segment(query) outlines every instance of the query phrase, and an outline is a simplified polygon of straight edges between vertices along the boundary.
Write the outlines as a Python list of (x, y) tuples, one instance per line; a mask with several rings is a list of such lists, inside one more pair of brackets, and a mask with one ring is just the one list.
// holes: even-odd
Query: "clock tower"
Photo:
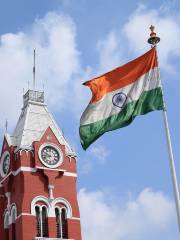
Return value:
[(77, 199), (76, 180), (77, 182), (76, 161), (76, 155), (69, 145), (64, 136), (44, 102), (44, 92), (29, 90), (23, 97), (23, 106), (15, 129), (12, 135), (5, 134), (1, 152), (0, 165), (0, 239), (5, 240), (58, 240), (62, 239), (81, 240), (80, 217)]

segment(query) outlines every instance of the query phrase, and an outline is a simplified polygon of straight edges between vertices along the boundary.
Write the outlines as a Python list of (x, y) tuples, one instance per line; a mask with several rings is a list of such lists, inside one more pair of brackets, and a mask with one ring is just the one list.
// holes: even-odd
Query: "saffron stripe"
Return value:
[(110, 92), (128, 85), (134, 82), (142, 75), (153, 69), (158, 66), (157, 61), (156, 52), (155, 48), (152, 48), (152, 49), (143, 55), (128, 63), (109, 72), (105, 74), (91, 80), (84, 83), (84, 85), (89, 86), (92, 92), (92, 96), (91, 103), (97, 102), (98, 101), (105, 95), (109, 92)]

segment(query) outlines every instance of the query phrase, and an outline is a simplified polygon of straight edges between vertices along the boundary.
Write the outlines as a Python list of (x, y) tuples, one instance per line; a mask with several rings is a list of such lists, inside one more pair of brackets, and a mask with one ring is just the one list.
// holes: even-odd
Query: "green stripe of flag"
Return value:
[(128, 125), (133, 121), (136, 116), (145, 114), (152, 111), (157, 110), (163, 110), (164, 108), (162, 93), (162, 89), (159, 87), (152, 90), (143, 92), (140, 97), (137, 101), (133, 101), (127, 104), (122, 111), (118, 114), (113, 115), (107, 118), (91, 124), (85, 125), (80, 126), (80, 134), (82, 147), (86, 150), (91, 143), (92, 143), (102, 135), (106, 132), (110, 131), (127, 126)]

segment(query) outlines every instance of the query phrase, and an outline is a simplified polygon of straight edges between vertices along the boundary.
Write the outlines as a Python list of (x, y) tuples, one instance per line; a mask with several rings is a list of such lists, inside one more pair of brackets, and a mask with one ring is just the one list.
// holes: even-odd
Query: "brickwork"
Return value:
[[(54, 189), (52, 191), (54, 199), (59, 198), (65, 199), (70, 204), (72, 211), (72, 216), (67, 220), (68, 224), (68, 239), (81, 240), (80, 216), (77, 199), (76, 180), (76, 159), (73, 157), (69, 158), (65, 153), (65, 147), (59, 143), (52, 130), (48, 128), (40, 140), (33, 143), (33, 148), (31, 151), (27, 150), (16, 150), (17, 147), (9, 146), (5, 138), (3, 143), (1, 156), (7, 150), (10, 154), (10, 168), (8, 174), (4, 177), (0, 177), (0, 238), (2, 240), (31, 240), (36, 238), (36, 216), (32, 215), (31, 210), (31, 203), (34, 198), (38, 196), (43, 196), (51, 205), (50, 195), (48, 187), (49, 185), (53, 185)], [(44, 143), (52, 143), (60, 148), (63, 154), (63, 163), (55, 169), (49, 169), (43, 165), (39, 158), (38, 152), (40, 147)], [(8, 229), (4, 229), (4, 213), (6, 209), (10, 212), (13, 203), (17, 208), (17, 216), (14, 229), (12, 222), (9, 222)], [(56, 217), (51, 215), (52, 216), (48, 216), (48, 225), (49, 239), (56, 238)], [(6, 193), (10, 193), (9, 202), (8, 204), (8, 198)], [(43, 202), (38, 202), (39, 205), (46, 204)], [(16, 238), (12, 238), (15, 230)], [(66, 173), (70, 173), (69, 175), (64, 174)]]

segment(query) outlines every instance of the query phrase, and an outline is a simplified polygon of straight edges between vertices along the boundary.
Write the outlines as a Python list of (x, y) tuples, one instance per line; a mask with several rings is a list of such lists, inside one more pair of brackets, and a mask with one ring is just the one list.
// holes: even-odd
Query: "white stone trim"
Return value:
[(11, 192), (6, 192), (5, 195), (7, 199), (7, 208), (9, 209), (11, 205), (10, 206), (11, 198), (10, 200), (11, 194)]
[(34, 216), (32, 214), (28, 213), (22, 213), (18, 215), (16, 219), (18, 219), (23, 216)]
[(73, 177), (77, 177), (77, 173), (68, 172), (64, 172), (64, 176)]
[(70, 219), (80, 221), (80, 218), (74, 217), (73, 217)]
[(36, 168), (26, 167), (21, 167), (15, 171), (14, 171), (11, 173), (15, 176), (18, 175), (21, 171), (24, 172), (37, 172), (37, 169)]
[(5, 133), (5, 138), (7, 142), (9, 147), (12, 146), (11, 136), (7, 133)]
[(54, 185), (49, 184), (48, 186), (49, 194), (49, 199), (53, 200), (54, 198), (53, 193), (54, 187), (55, 189)]
[[(47, 104), (39, 102), (34, 101), (32, 100), (28, 100), (27, 105), (31, 104), (41, 106), (47, 106)], [(26, 107), (26, 106), (25, 105), (25, 107)]]
[(1, 185), (12, 173), (12, 171), (10, 171), (0, 182)]
[(21, 172), (37, 172), (38, 169), (41, 169), (53, 171), (60, 171), (64, 172), (64, 176), (73, 177), (77, 177), (77, 173), (70, 172), (66, 172), (66, 170), (62, 169), (52, 169), (41, 167), (34, 168), (22, 166), (23, 167), (18, 168), (16, 171), (12, 171), (8, 173), (9, 174), (5, 176), (0, 182), (1, 185), (12, 173), (15, 177), (16, 176)]

